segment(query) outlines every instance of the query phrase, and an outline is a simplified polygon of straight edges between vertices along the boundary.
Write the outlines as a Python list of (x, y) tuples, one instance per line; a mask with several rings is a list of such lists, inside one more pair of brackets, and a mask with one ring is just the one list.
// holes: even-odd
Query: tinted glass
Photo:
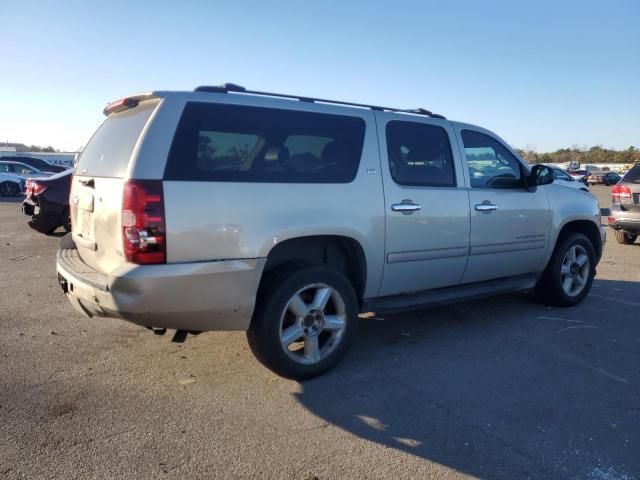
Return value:
[(82, 153), (75, 169), (75, 174), (102, 177), (122, 177), (125, 173), (133, 150), (145, 124), (159, 102), (145, 102), (134, 108), (118, 113), (110, 114), (93, 136)]
[(621, 182), (640, 183), (640, 165), (636, 165), (630, 169), (624, 176)]
[(166, 180), (296, 183), (347, 183), (355, 178), (363, 147), (365, 124), (361, 118), (299, 111), (195, 102), (187, 104), (174, 138), (165, 172)]
[(390, 121), (386, 127), (387, 148), (390, 172), (395, 182), (402, 185), (415, 186), (455, 186), (456, 183), (451, 149), (447, 132), (442, 127), (420, 123), (401, 121)]
[(483, 133), (469, 130), (463, 130), (462, 135), (467, 163), (469, 171), (471, 187), (476, 188), (517, 188), (522, 187), (520, 163), (503, 145), (493, 138)]

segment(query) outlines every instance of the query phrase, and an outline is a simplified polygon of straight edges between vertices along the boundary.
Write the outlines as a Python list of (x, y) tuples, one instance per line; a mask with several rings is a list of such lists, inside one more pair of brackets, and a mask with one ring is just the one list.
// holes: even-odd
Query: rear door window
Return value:
[(361, 118), (312, 112), (195, 102), (187, 103), (173, 141), (164, 176), (166, 180), (293, 183), (349, 183), (355, 178), (362, 152), (366, 122)]
[(415, 122), (399, 121), (389, 121), (386, 127), (387, 149), (390, 172), (395, 182), (401, 185), (412, 186), (427, 186), (454, 187), (456, 183), (452, 153), (448, 135), (445, 129), (439, 126)]
[(123, 177), (127, 169), (132, 152), (143, 129), (159, 101), (142, 102), (137, 107), (118, 113), (111, 113), (95, 133), (81, 154), (74, 174), (100, 177), (112, 177), (119, 178)]

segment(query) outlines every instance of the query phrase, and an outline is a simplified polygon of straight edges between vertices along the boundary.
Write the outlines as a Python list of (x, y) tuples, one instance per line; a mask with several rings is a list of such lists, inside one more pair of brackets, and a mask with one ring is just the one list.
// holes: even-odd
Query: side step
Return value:
[(538, 274), (523, 275), (469, 284), (411, 293), (368, 299), (364, 300), (361, 313), (367, 313), (372, 312), (378, 314), (418, 310), (424, 308), (462, 302), (499, 294), (530, 289), (534, 287), (538, 278)]

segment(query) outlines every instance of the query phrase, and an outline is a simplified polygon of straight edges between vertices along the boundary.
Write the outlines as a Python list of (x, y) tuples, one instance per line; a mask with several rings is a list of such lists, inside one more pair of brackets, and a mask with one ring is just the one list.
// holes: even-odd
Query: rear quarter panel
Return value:
[[(363, 248), (367, 263), (367, 283), (364, 296), (376, 296), (380, 286), (383, 264), (385, 218), (380, 163), (374, 116), (371, 111), (357, 112), (366, 124), (363, 152), (357, 175), (353, 182), (345, 184), (330, 184), (164, 181), (165, 209), (167, 232), (167, 263), (257, 258), (267, 257), (274, 246), (288, 239), (314, 235), (342, 235), (358, 241)], [(345, 114), (344, 108), (337, 113), (332, 106), (314, 105), (314, 111)], [(297, 102), (288, 102), (289, 108), (301, 108)], [(147, 169), (144, 174), (154, 176), (158, 173)], [(263, 103), (264, 99), (256, 99), (255, 104)], [(142, 170), (137, 170), (136, 177), (142, 174)]]

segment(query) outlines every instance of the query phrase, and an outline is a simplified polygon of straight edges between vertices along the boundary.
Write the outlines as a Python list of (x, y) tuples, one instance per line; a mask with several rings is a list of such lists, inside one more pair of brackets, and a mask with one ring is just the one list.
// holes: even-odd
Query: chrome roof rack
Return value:
[(198, 92), (221, 93), (238, 93), (271, 97), (292, 99), (304, 102), (330, 104), (366, 108), (377, 111), (384, 111), (406, 113), (429, 116), (433, 118), (446, 119), (443, 115), (438, 114), (422, 108), (410, 109), (403, 109), (350, 102), (294, 95), (249, 90), (239, 85), (231, 83), (227, 83), (217, 86), (199, 86), (194, 91)]

